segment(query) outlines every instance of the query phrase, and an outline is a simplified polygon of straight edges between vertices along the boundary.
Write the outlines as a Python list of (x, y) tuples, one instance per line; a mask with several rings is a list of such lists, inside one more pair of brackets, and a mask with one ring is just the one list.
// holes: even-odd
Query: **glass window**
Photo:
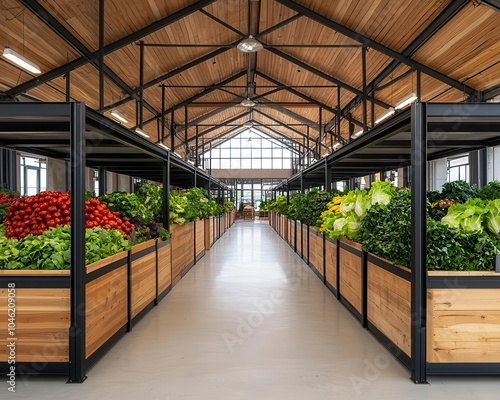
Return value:
[(252, 154), (252, 153), (251, 149), (242, 149), (241, 152), (241, 157), (244, 158), (251, 158)]
[(273, 169), (282, 169), (282, 159), (280, 158), (276, 158), (272, 160), (273, 164)]
[(252, 160), (250, 159), (241, 159), (241, 168), (244, 169), (251, 169), (252, 167)]
[(215, 148), (208, 152), (208, 157), (215, 158), (220, 158), (220, 149), (216, 148)]
[(241, 160), (239, 158), (235, 158), (230, 160), (231, 169), (241, 169)]
[(283, 158), (283, 163), (282, 168), (285, 169), (291, 169), (291, 161), (288, 157), (288, 160), (287, 158)]
[(230, 148), (231, 146), (231, 142), (230, 140), (228, 141), (223, 142), (220, 146), (222, 148)]
[(272, 159), (262, 159), (262, 169), (272, 169)]
[(229, 149), (221, 149), (220, 152), (220, 157), (223, 158), (231, 158), (231, 150)]
[(262, 149), (262, 157), (265, 158), (271, 158), (272, 156), (272, 150), (270, 149)]
[(218, 159), (212, 159), (211, 162), (212, 165), (211, 166), (212, 169), (220, 169), (220, 160)]
[(261, 169), (262, 167), (262, 160), (259, 158), (257, 159), (250, 160), (252, 161), (252, 169)]
[(239, 148), (232, 148), (231, 151), (231, 158), (240, 158), (241, 156), (241, 149)]
[(260, 158), (262, 153), (262, 149), (258, 148), (252, 148), (252, 158)]
[(227, 158), (228, 159), (221, 159), (220, 164), (220, 168), (223, 169), (230, 169), (231, 167), (231, 159)]

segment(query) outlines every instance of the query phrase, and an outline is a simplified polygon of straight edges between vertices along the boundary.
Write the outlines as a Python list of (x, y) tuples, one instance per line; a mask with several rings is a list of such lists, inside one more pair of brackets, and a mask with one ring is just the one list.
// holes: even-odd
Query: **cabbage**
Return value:
[(444, 224), (454, 228), (460, 229), (465, 232), (483, 232), (483, 221), (488, 210), (480, 199), (468, 200), (465, 204), (455, 204), (448, 209), (448, 214), (440, 220)]
[(357, 195), (356, 201), (354, 209), (356, 214), (360, 217), (363, 217), (368, 209), (370, 208), (371, 204), (369, 195), (367, 191), (360, 191)]
[(486, 226), (489, 232), (493, 233), (495, 235), (500, 236), (500, 200), (493, 200), (488, 203), (487, 208), (488, 211), (485, 217)]
[(361, 226), (361, 221), (356, 215), (352, 215), (348, 217), (347, 218), (347, 232), (346, 236), (350, 239), (356, 239), (360, 232)]
[(340, 206), (340, 212), (344, 215), (353, 210), (355, 206), (356, 200), (356, 191), (350, 191), (349, 193), (342, 198)]
[(371, 184), (371, 188), (369, 192), (369, 196), (371, 197), (371, 205), (380, 204), (385, 205), (389, 204), (389, 203), (392, 198), (394, 194), (396, 189), (392, 185), (390, 182), (375, 182)]

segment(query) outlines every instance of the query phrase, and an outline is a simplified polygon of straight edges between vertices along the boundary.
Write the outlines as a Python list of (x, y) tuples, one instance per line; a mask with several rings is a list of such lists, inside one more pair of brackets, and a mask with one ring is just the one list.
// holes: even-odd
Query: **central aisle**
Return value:
[(265, 221), (258, 222), (238, 221), (155, 309), (151, 312), (104, 357), (88, 374), (88, 380), (80, 385), (64, 385), (65, 378), (29, 378), (27, 386), (20, 382), (17, 394), (24, 399), (92, 399), (173, 400), (198, 399), (229, 400), (402, 399), (436, 399), (451, 398), (455, 400), (477, 398), (484, 400), (498, 398), (498, 380), (485, 378), (433, 380), (431, 385), (413, 385), (409, 379), (409, 374), (339, 303), (315, 275)]

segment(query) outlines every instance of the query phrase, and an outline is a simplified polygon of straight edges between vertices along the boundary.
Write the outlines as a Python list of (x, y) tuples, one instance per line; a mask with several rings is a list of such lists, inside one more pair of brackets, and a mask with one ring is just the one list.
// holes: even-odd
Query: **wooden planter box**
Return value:
[(295, 245), (296, 227), (296, 221), (292, 220), (290, 220), (288, 221), (289, 229), (289, 241), (288, 239), (289, 244), (294, 250), (295, 252)]
[(282, 218), (282, 236), (284, 240), (288, 242), (289, 231), (288, 230), (288, 220), (287, 216), (283, 215)]
[(309, 265), (309, 226), (305, 224), (301, 223), (302, 237), (301, 235), (302, 245), (302, 252), (301, 256), (305, 263)]
[(205, 224), (204, 220), (198, 220), (196, 221), (195, 221), (196, 243), (196, 261), (197, 261), (202, 258), (205, 254)]
[(172, 284), (174, 287), (194, 264), (194, 221), (186, 225), (179, 225), (175, 224), (170, 227), (171, 234), (172, 256)]
[(211, 247), (215, 241), (214, 230), (215, 221), (215, 217), (212, 216), (207, 219), (204, 220), (204, 228), (205, 232), (204, 234), (205, 250), (210, 250)]
[(334, 240), (330, 238), (325, 236), (325, 284), (337, 297), (339, 293), (338, 290), (339, 285), (338, 260), (338, 253), (339, 249), (338, 240)]
[(339, 241), (339, 283), (340, 299), (346, 306), (358, 319), (362, 320), (364, 314), (363, 309), (363, 253), (361, 248), (361, 244), (341, 237)]
[(303, 254), (303, 250), (302, 231), (302, 224), (298, 221), (296, 221), (296, 253), (302, 258)]
[[(429, 271), (427, 281), (427, 326), (426, 330), (427, 368), (428, 374), (466, 375), (477, 374), (500, 374), (500, 274), (493, 272)], [(368, 327), (405, 365), (410, 366), (411, 358), (411, 274), (409, 270), (395, 265), (371, 254), (367, 254), (367, 264), (368, 306), (367, 311)]]
[(324, 250), (325, 246), (324, 235), (316, 230), (314, 227), (309, 227), (309, 266), (316, 274), (322, 281), (324, 277)]
[(171, 243), (170, 238), (169, 240), (163, 241), (158, 240), (157, 245), (157, 258), (158, 272), (157, 295), (159, 300), (163, 298), (170, 291), (172, 287), (172, 258)]
[(152, 308), (156, 295), (156, 240), (149, 240), (149, 241), (133, 246), (131, 250), (131, 288), (132, 292), (131, 315), (132, 320), (143, 315), (142, 312), (147, 308)]
[(59, 271), (23, 270), (0, 270), (0, 372), (5, 375), (9, 370), (8, 360), (10, 351), (7, 346), (9, 342), (8, 323), (8, 311), (9, 283), (15, 283), (15, 301), (16, 311), (15, 316), (16, 352), (16, 375), (23, 372), (30, 373), (51, 373), (55, 371), (66, 374), (69, 370), (69, 338), (70, 316), (70, 274), (69, 270)]

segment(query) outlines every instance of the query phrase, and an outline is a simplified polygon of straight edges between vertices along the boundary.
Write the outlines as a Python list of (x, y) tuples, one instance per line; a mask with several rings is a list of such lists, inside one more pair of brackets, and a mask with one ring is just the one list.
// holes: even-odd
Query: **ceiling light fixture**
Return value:
[(158, 143), (159, 146), (168, 151), (170, 151), (170, 148), (163, 143)]
[(383, 121), (388, 118), (394, 114), (395, 114), (395, 109), (394, 107), (390, 107), (388, 111), (377, 119), (376, 121), (375, 119), (375, 124), (377, 124)]
[(22, 68), (26, 70), (35, 74), (42, 74), (39, 66), (13, 50), (7, 47), (3, 50), (3, 56)]
[(354, 139), (360, 136), (364, 133), (364, 130), (362, 129), (352, 135), (351, 136), (352, 139)]
[(252, 122), (247, 122), (243, 124), (243, 127), (249, 128), (253, 126)]
[(249, 98), (242, 100), (240, 104), (245, 107), (253, 107), (257, 104), (254, 101)]
[(410, 96), (397, 105), (395, 107), (396, 110), (399, 110), (404, 108), (414, 102), (418, 99), (417, 95), (414, 93), (413, 92)]
[(150, 135), (148, 134), (143, 130), (139, 128), (137, 128), (136, 127), (135, 132), (138, 134), (146, 138), (150, 138)]
[(332, 147), (334, 148), (332, 149), (336, 149), (341, 146), (341, 143), (339, 142), (335, 142), (337, 143), (334, 143)]
[(177, 157), (182, 158), (182, 157), (179, 153), (175, 152), (174, 153)]
[(329, 156), (330, 153), (326, 152), (328, 153), (323, 154), (322, 156), (323, 158)]
[(247, 38), (242, 40), (237, 46), (237, 48), (241, 51), (245, 53), (253, 53), (259, 51), (263, 49), (263, 45), (251, 35)]
[(128, 121), (120, 112), (116, 110), (112, 110), (111, 113), (112, 116), (119, 121), (125, 124), (129, 122)]

